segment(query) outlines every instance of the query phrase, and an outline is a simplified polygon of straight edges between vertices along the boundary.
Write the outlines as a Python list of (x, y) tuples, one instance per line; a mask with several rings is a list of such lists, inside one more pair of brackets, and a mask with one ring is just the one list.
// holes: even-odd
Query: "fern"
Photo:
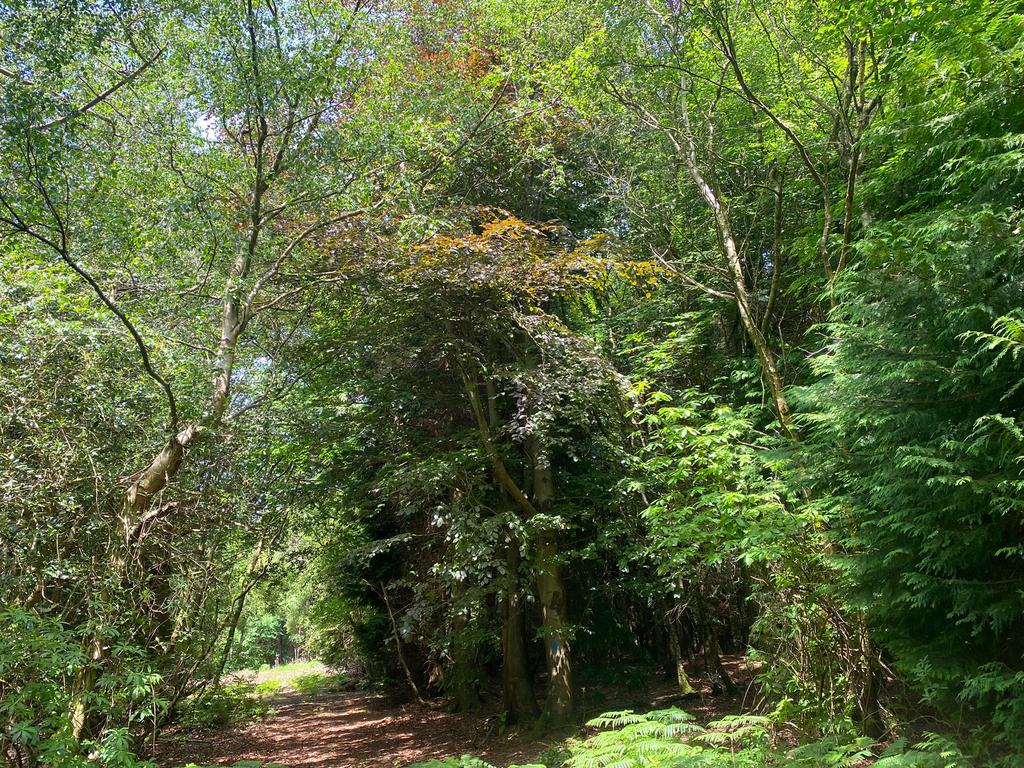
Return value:
[[(787, 749), (773, 744), (773, 729), (776, 723), (770, 716), (742, 715), (725, 717), (703, 728), (693, 723), (690, 715), (675, 708), (640, 714), (630, 710), (605, 713), (587, 723), (592, 727), (605, 729), (581, 743), (571, 743), (569, 756), (564, 765), (568, 768), (770, 768), (785, 766), (800, 768), (851, 768), (872, 763), (879, 768), (964, 768), (966, 761), (952, 744), (933, 736), (908, 750), (905, 739), (895, 742), (879, 756), (872, 740), (866, 737), (852, 738), (847, 741), (834, 737)], [(461, 768), (457, 763), (446, 763), (423, 768)]]
[(872, 749), (873, 743), (872, 739), (861, 737), (850, 743), (837, 742), (833, 739), (822, 740), (798, 747), (790, 751), (787, 755), (790, 765), (812, 767), (850, 768), (862, 764), (874, 756)]
[(929, 734), (924, 740), (910, 749), (906, 749), (906, 739), (900, 739), (888, 748), (875, 764), (875, 768), (967, 768), (970, 764), (964, 756), (952, 742), (935, 734)]

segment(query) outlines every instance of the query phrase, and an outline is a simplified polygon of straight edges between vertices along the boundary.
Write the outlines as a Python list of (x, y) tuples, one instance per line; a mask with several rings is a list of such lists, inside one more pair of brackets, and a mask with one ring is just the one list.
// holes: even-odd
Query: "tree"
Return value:
[(1019, 751), (1021, 692), (1014, 680), (1018, 674), (1019, 554), (1013, 543), (1019, 463), (1020, 373), (1016, 356), (997, 353), (1004, 341), (991, 330), (1020, 307), (1019, 183), (1014, 135), (1022, 105), (1008, 78), (1021, 57), (1015, 31), (1020, 21), (998, 9), (964, 4), (893, 19), (899, 45), (898, 107), (879, 128), (873, 151), (890, 159), (865, 173), (865, 207), (873, 215), (856, 247), (860, 264), (837, 282), (839, 302), (827, 330), (834, 347), (814, 361), (818, 378), (807, 391), (814, 433), (813, 483), (833, 507), (832, 516), (847, 553), (854, 604), (866, 609), (873, 633), (923, 699), (947, 713), (965, 703), (993, 729), (986, 740), (1001, 739)]
[[(116, 324), (132, 357), (116, 354), (117, 366), (145, 375), (152, 390), (141, 390), (137, 403), (116, 395), (101, 421), (134, 427), (119, 461), (94, 470), (95, 501), (76, 492), (68, 520), (30, 522), (53, 530), (17, 585), (29, 591), (12, 595), (25, 609), (48, 610), (62, 598), (61, 578), (43, 565), (69, 543), (83, 548), (78, 531), (95, 534), (115, 516), (119, 531), (109, 539), (89, 535), (109, 573), (78, 594), (63, 622), (77, 633), (86, 632), (87, 662), (80, 665), (71, 705), (75, 738), (91, 739), (104, 728), (87, 704), (109, 660), (110, 639), (123, 631), (169, 673), (165, 682), (176, 692), (210, 653), (208, 641), (192, 658), (178, 660), (190, 596), (174, 593), (176, 562), (166, 558), (204, 522), (190, 494), (217, 478), (210, 463), (233, 423), (263, 401), (278, 383), (258, 369), (297, 329), (278, 314), (293, 305), (313, 280), (299, 264), (308, 237), (332, 222), (359, 215), (380, 177), (367, 158), (356, 171), (344, 142), (357, 121), (342, 119), (371, 63), (360, 27), (365, 5), (314, 10), (231, 3), (208, 5), (192, 14), (144, 16), (140, 21), (116, 4), (62, 10), (46, 3), (4, 18), (3, 32), (18, 60), (2, 74), (6, 100), (16, 107), (5, 115), (0, 222), (16, 283), (24, 288), (33, 269), (58, 290), (88, 301), (50, 267), (54, 261), (76, 278), (102, 312), (90, 315), (96, 329)], [(237, 362), (257, 318), (266, 335), (251, 346), (253, 361), (240, 373)], [(214, 553), (224, 539), (209, 531), (201, 552)], [(145, 617), (114, 630), (122, 615)], [(163, 416), (153, 421), (154, 395), (162, 402)], [(181, 567), (186, 583), (198, 576)]]

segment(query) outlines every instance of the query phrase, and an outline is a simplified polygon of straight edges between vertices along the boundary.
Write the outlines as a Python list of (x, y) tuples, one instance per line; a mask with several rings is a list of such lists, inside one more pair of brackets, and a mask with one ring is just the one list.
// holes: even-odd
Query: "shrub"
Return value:
[(16, 764), (40, 764), (52, 768), (85, 768), (98, 765), (108, 768), (133, 768), (152, 764), (139, 761), (134, 755), (129, 728), (113, 723), (129, 723), (137, 727), (146, 725), (167, 703), (154, 692), (160, 676), (145, 669), (139, 649), (123, 643), (111, 644), (109, 667), (99, 675), (89, 700), (96, 724), (89, 736), (80, 742), (74, 738), (71, 712), (74, 708), (73, 682), (81, 676), (88, 663), (82, 649), (89, 635), (85, 629), (76, 632), (67, 628), (57, 619), (36, 615), (18, 608), (0, 609), (0, 753)]

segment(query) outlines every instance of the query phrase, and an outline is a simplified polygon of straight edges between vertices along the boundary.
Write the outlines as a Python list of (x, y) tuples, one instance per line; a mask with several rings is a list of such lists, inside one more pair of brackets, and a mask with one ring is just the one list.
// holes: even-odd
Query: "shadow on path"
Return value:
[(291, 768), (353, 768), (359, 766), (392, 768), (427, 759), (472, 753), (494, 764), (526, 763), (547, 745), (516, 734), (501, 736), (487, 733), (487, 723), (478, 715), (451, 714), (432, 707), (412, 704), (401, 706), (387, 705), (385, 698), (378, 694), (359, 692), (313, 696), (285, 694), (271, 702), (277, 714), (267, 721), (235, 729), (198, 735), (189, 733), (183, 742), (171, 737), (158, 749), (157, 758), (160, 765), (168, 768), (193, 762), (202, 765), (229, 765), (240, 760), (255, 760), (282, 764)]

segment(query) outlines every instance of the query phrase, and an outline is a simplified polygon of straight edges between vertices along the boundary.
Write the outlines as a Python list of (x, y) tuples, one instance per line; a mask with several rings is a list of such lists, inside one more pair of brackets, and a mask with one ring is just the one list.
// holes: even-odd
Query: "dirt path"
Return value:
[(159, 748), (157, 758), (162, 767), (178, 766), (193, 762), (202, 765), (230, 765), (242, 759), (278, 763), (291, 768), (315, 768), (396, 767), (427, 759), (471, 753), (497, 765), (528, 762), (548, 745), (517, 734), (499, 736), (490, 726), (495, 721), (481, 720), (479, 715), (456, 715), (429, 706), (409, 705), (395, 708), (377, 693), (343, 693), (312, 696), (285, 693), (274, 702), (275, 716), (264, 722), (237, 729), (200, 735), (189, 734), (184, 742), (171, 737)]
[[(454, 715), (438, 705), (396, 705), (379, 693), (359, 692), (307, 695), (287, 691), (271, 702), (276, 714), (266, 721), (220, 732), (167, 734), (155, 755), (161, 768), (174, 768), (188, 764), (229, 766), (243, 760), (280, 764), (289, 768), (397, 768), (428, 759), (471, 754), (497, 766), (534, 762), (539, 754), (569, 734), (551, 733), (539, 739), (527, 731), (498, 734), (496, 711)], [(631, 694), (614, 690), (583, 689), (580, 704), (584, 720), (608, 709), (632, 708), (639, 711), (680, 705), (702, 724), (742, 710), (749, 693), (747, 688), (751, 673), (739, 657), (727, 657), (723, 660), (738, 688), (732, 695), (712, 690), (705, 679), (696, 683), (703, 686), (699, 697), (680, 702), (673, 682), (663, 679), (643, 691)]]

